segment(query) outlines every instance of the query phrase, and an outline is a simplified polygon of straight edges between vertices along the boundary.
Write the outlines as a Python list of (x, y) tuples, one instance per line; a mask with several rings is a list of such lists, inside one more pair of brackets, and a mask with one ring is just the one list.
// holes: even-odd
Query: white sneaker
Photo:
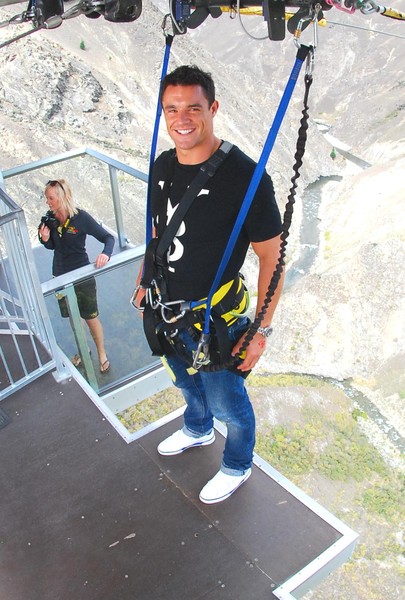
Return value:
[(209, 434), (198, 437), (192, 437), (184, 433), (183, 430), (178, 430), (159, 444), (157, 448), (158, 452), (162, 455), (175, 455), (181, 453), (189, 448), (194, 447), (208, 445), (215, 441), (215, 434), (213, 429)]
[(199, 498), (203, 503), (210, 504), (220, 502), (226, 499), (244, 483), (251, 475), (251, 469), (249, 469), (242, 475), (236, 476), (227, 474), (221, 471), (218, 472), (203, 488), (200, 493)]

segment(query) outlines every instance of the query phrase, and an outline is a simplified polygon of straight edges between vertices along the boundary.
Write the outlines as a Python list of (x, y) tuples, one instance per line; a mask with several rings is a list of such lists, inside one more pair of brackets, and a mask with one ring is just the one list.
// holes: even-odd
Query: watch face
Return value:
[(272, 327), (270, 326), (266, 327), (260, 327), (258, 328), (258, 332), (261, 333), (264, 337), (268, 337), (271, 335), (272, 331)]

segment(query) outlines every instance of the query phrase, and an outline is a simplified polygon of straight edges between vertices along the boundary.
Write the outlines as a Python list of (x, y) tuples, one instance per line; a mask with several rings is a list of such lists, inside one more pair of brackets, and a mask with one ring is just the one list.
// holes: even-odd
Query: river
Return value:
[(286, 275), (284, 286), (285, 290), (290, 288), (297, 283), (302, 276), (309, 273), (317, 255), (318, 251), (320, 238), (319, 223), (319, 210), (321, 205), (323, 188), (328, 182), (332, 181), (341, 182), (342, 176), (328, 176), (326, 177), (321, 177), (305, 189), (302, 200), (303, 206), (303, 210), (300, 234), (300, 253), (298, 257), (288, 268)]

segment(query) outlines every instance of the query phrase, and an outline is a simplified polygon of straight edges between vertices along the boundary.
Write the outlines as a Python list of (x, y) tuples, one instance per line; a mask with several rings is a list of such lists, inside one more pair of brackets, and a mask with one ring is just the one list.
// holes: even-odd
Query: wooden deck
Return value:
[(127, 444), (74, 379), (59, 384), (49, 372), (0, 403), (1, 408), (12, 421), (0, 429), (0, 597), (9, 600), (255, 600), (298, 597), (287, 592), (295, 575), (307, 587), (341, 563), (352, 550), (355, 534), (346, 541), (347, 533), (332, 516), (298, 496), (266, 472), (265, 466), (255, 465), (250, 480), (228, 500), (216, 505), (203, 505), (198, 498), (199, 490), (216, 472), (222, 456), (223, 439), (220, 433), (212, 446), (192, 449), (175, 457), (161, 457), (156, 450), (157, 443), (180, 425), (175, 419)]

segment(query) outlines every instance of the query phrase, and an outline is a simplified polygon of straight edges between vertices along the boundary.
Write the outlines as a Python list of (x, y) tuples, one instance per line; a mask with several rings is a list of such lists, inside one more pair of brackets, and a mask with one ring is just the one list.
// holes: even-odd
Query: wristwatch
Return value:
[(257, 332), (264, 336), (265, 338), (269, 337), (272, 333), (273, 332), (273, 328), (270, 326), (266, 326), (268, 327), (259, 327), (257, 328)]

